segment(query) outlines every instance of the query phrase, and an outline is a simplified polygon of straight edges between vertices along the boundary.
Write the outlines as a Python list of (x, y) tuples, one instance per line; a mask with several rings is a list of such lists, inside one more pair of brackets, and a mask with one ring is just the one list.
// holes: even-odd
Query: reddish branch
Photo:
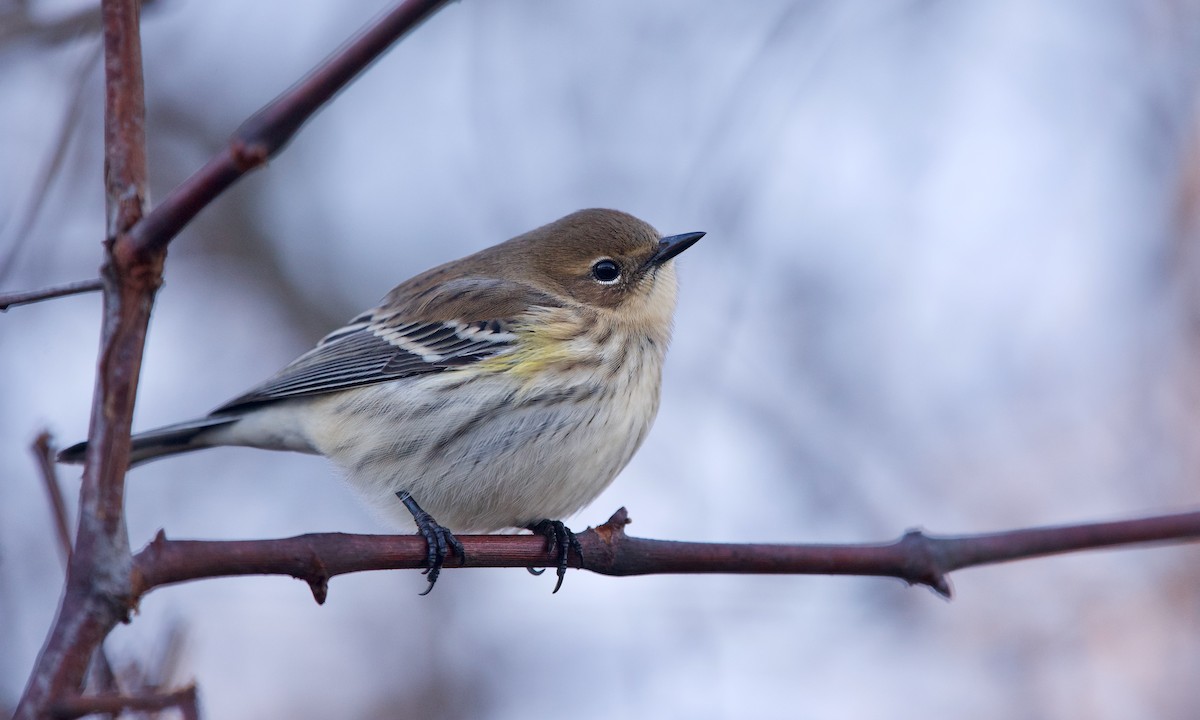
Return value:
[(107, 205), (106, 259), (100, 272), (104, 282), (104, 320), (89, 436), (89, 450), (81, 487), (77, 543), (69, 561), (64, 598), (16, 713), (17, 718), (43, 717), (52, 701), (78, 693), (94, 651), (115, 624), (126, 616), (132, 563), (123, 516), (124, 471), (128, 464), (130, 424), (146, 328), (154, 293), (160, 283), (162, 254), (129, 253), (125, 232), (141, 219), (146, 193), (144, 113), (138, 0), (104, 0), (101, 9), (105, 49), (105, 178)]
[[(569, 564), (602, 574), (617, 576), (674, 573), (789, 574), (884, 576), (928, 586), (948, 598), (951, 592), (947, 574), (968, 567), (1100, 547), (1155, 542), (1200, 540), (1200, 512), (1094, 524), (1037, 528), (982, 535), (932, 536), (913, 530), (889, 544), (823, 545), (738, 544), (663, 541), (628, 536), (624, 531), (629, 517), (622, 507), (604, 525), (579, 534), (584, 560), (572, 553)], [(423, 567), (426, 557), (425, 541), (417, 535), (387, 536), (324, 533), (274, 540), (230, 541), (170, 541), (161, 534), (134, 558), (134, 602), (156, 587), (202, 578), (259, 574), (288, 575), (308, 582), (318, 603), (324, 602), (329, 578), (350, 572)], [(552, 567), (557, 563), (554, 551), (547, 551), (540, 536), (460, 536), (466, 555), (465, 567)], [(446, 561), (446, 569), (461, 566), (454, 556)]]
[[(57, 475), (55, 463), (55, 450), (52, 439), (48, 431), (42, 430), (35, 439), (31, 447), (36, 460), (51, 511), (61, 555), (65, 566), (69, 564), (72, 551), (72, 547), (69, 517), (64, 496)], [(96, 650), (92, 673), (97, 685), (106, 692), (117, 689), (116, 680), (111, 664), (102, 644)]]
[(266, 161), (320, 107), (391, 44), (443, 5), (447, 0), (406, 0), (370, 27), (294, 87), (246, 122), (228, 148), (170, 195), (151, 215), (143, 218), (146, 194), (145, 119), (138, 0), (104, 0), (100, 9), (104, 36), (105, 90), (105, 179), (107, 206), (106, 257), (101, 269), (104, 294), (104, 315), (75, 546), (69, 565), (63, 601), (14, 717), (24, 719), (44, 717), (53, 701), (78, 694), (92, 653), (115, 624), (126, 618), (132, 595), (132, 562), (123, 515), (124, 473), (128, 465), (130, 425), (149, 314), (161, 277), (167, 244), (197, 212), (244, 173)]

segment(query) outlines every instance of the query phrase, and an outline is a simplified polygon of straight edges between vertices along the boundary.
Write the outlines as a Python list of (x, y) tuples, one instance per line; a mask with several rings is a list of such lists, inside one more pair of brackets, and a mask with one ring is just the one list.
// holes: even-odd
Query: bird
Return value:
[[(547, 550), (558, 550), (556, 593), (562, 584), (570, 549), (583, 556), (576, 536), (561, 521), (593, 501), (628, 463), (647, 435), (659, 408), (662, 371), (677, 299), (676, 257), (706, 234), (693, 232), (663, 237), (645, 221), (615, 209), (583, 209), (496, 245), (423, 272), (392, 289), (377, 306), (353, 318), (265, 382), (199, 418), (132, 436), (130, 465), (215, 446), (242, 446), (322, 455), (334, 462), (366, 501), (402, 523), (413, 522), (427, 544), (425, 595), (433, 588), (451, 548), (462, 563), (465, 556), (455, 533), (527, 529), (546, 538)], [(63, 449), (57, 458), (64, 463), (83, 463), (87, 441)]]

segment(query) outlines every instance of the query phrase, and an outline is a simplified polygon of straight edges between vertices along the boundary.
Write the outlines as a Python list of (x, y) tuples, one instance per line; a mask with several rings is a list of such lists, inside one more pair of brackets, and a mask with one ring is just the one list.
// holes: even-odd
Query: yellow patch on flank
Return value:
[(474, 366), (483, 372), (509, 372), (525, 377), (540, 373), (556, 365), (570, 363), (595, 351), (593, 347), (584, 347), (573, 339), (580, 337), (580, 323), (568, 313), (559, 312), (539, 312), (540, 317), (532, 318), (512, 329), (517, 338), (511, 351), (481, 361)]

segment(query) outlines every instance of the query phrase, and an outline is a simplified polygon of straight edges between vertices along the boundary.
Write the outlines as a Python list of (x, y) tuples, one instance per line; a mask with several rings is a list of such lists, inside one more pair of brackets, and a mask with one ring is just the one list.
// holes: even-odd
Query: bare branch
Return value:
[(224, 150), (176, 188), (140, 223), (129, 232), (134, 245), (141, 250), (163, 250), (179, 231), (205, 206), (245, 174), (263, 164), (289, 142), (302, 125), (326, 103), (393, 44), (446, 4), (449, 0), (406, 0), (362, 31), (320, 64), (305, 77), (252, 116), (239, 127)]
[(0, 294), (0, 312), (6, 312), (10, 307), (38, 302), (50, 299), (103, 290), (103, 281), (97, 278), (90, 280), (74, 282), (33, 291), (19, 292)]
[[(946, 574), (967, 567), (1081, 550), (1140, 543), (1200, 541), (1200, 512), (1104, 523), (1026, 529), (992, 534), (939, 537), (913, 530), (889, 544), (813, 545), (694, 543), (635, 538), (624, 533), (629, 516), (622, 507), (603, 525), (579, 534), (584, 559), (572, 554), (571, 565), (602, 574), (617, 576), (676, 573), (799, 574), (885, 576), (927, 586), (948, 598), (952, 592)], [(285, 574), (308, 582), (318, 603), (325, 601), (328, 580), (336, 575), (369, 570), (422, 568), (427, 557), (425, 541), (419, 535), (387, 536), (328, 533), (273, 540), (237, 541), (169, 541), (161, 534), (134, 558), (134, 602), (155, 587), (203, 578), (259, 574)], [(524, 535), (459, 536), (467, 556), (461, 566), (457, 557), (448, 559), (445, 567), (554, 567), (557, 558), (540, 537)]]
[(51, 508), (57, 534), (60, 551), (65, 562), (69, 560), (72, 548), (71, 534), (65, 500), (58, 479), (55, 464), (55, 452), (50, 433), (44, 429), (36, 437), (31, 449), (35, 456)]
[(151, 693), (133, 696), (125, 696), (114, 693), (76, 697), (58, 702), (51, 708), (51, 715), (57, 718), (67, 719), (96, 714), (116, 715), (124, 711), (156, 712), (177, 707), (185, 720), (195, 720), (199, 717), (197, 693), (195, 685), (191, 685), (183, 689), (169, 693)]
[(448, 0), (404, 0), (289, 91), (247, 121), (226, 150), (170, 195), (152, 218), (143, 219), (146, 191), (145, 123), (138, 0), (103, 0), (101, 12), (105, 43), (105, 176), (107, 207), (106, 260), (101, 270), (105, 305), (100, 354), (80, 499), (79, 526), (62, 603), (14, 717), (24, 720), (42, 717), (54, 701), (78, 693), (91, 655), (115, 624), (125, 618), (132, 603), (131, 579), (132, 563), (123, 516), (124, 474), (128, 466), (130, 425), (150, 311), (161, 277), (167, 243), (207, 203), (245, 173), (279, 150), (311, 115), (393, 43)]
[(43, 718), (53, 701), (78, 694), (94, 652), (115, 623), (125, 618), (132, 560), (123, 515), (124, 474), (129, 460), (130, 426), (147, 325), (155, 291), (160, 284), (163, 254), (130, 252), (126, 231), (142, 218), (147, 188), (144, 98), (138, 0), (103, 0), (101, 9), (104, 37), (105, 93), (105, 178), (107, 209), (106, 260), (102, 268), (105, 308), (89, 436), (89, 449), (80, 490), (79, 523), (62, 602), (14, 717), (21, 719)]
[[(65, 565), (69, 564), (72, 548), (69, 515), (56, 471), (55, 460), (55, 450), (52, 437), (48, 431), (43, 430), (37, 436), (31, 446), (51, 508), (61, 555)], [(92, 668), (92, 677), (103, 691), (113, 691), (118, 689), (110, 661), (102, 644), (97, 647)]]

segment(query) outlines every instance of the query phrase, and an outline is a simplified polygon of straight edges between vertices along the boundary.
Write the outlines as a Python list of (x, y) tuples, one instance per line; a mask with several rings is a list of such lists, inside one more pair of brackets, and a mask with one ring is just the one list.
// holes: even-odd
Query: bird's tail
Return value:
[[(219, 416), (204, 418), (168, 426), (133, 436), (131, 442), (130, 467), (157, 458), (213, 446), (211, 430), (222, 427), (239, 420), (240, 416)], [(59, 451), (57, 458), (59, 462), (71, 464), (83, 464), (88, 444), (86, 440)]]

